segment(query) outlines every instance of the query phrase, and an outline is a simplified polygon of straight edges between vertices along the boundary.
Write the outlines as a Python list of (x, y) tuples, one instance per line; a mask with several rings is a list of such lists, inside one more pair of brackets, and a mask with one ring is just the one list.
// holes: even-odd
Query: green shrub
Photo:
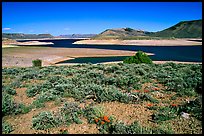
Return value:
[(15, 95), (16, 94), (16, 90), (13, 89), (7, 86), (2, 86), (2, 91), (7, 93), (11, 95)]
[(38, 72), (37, 71), (36, 72), (34, 68), (33, 71), (29, 71), (22, 74), (17, 81), (20, 80), (21, 81), (25, 81), (29, 79), (34, 79), (39, 77), (40, 76)]
[(31, 86), (26, 90), (26, 94), (28, 97), (32, 97), (38, 94), (41, 90), (40, 91), (40, 86), (38, 85), (36, 86)]
[(25, 114), (31, 111), (33, 107), (33, 105), (31, 105), (27, 106), (23, 104), (21, 106), (21, 111), (22, 109), (21, 113)]
[(100, 132), (104, 133), (105, 132), (109, 134), (170, 134), (174, 132), (171, 130), (164, 130), (160, 128), (156, 127), (157, 128), (153, 128), (143, 127), (136, 121), (129, 125), (126, 125), (122, 122), (117, 122), (114, 124), (112, 124), (107, 128), (104, 130)]
[(43, 130), (54, 127), (58, 126), (60, 124), (60, 120), (58, 118), (54, 117), (54, 115), (50, 112), (49, 112), (44, 111), (40, 113), (34, 116), (33, 115), (32, 122), (32, 127), (35, 129), (39, 130)]
[(61, 113), (59, 114), (61, 114), (63, 119), (62, 119), (64, 123), (66, 123), (68, 125), (74, 122), (78, 124), (81, 124), (82, 122), (79, 118), (79, 117), (82, 113), (82, 111), (80, 107), (78, 107), (78, 103), (72, 102), (66, 102), (60, 110)]
[(89, 124), (90, 123), (95, 123), (94, 119), (97, 118), (104, 116), (105, 112), (104, 114), (104, 109), (102, 108), (104, 107), (96, 106), (89, 105), (84, 108), (86, 109), (83, 109), (83, 114), (87, 119)]
[(14, 130), (12, 126), (8, 123), (6, 122), (2, 122), (2, 130), (3, 134), (7, 134), (13, 131)]
[(199, 120), (203, 121), (202, 120), (202, 96), (197, 97), (194, 101), (190, 101), (190, 102), (183, 105), (179, 108), (179, 113), (184, 112), (186, 112), (192, 114), (192, 116), (193, 116)]
[(42, 65), (42, 60), (37, 59), (32, 61), (33, 67), (41, 67)]
[(142, 94), (140, 95), (140, 99), (141, 99), (152, 102), (153, 103), (159, 103), (159, 101), (151, 96), (152, 95), (146, 94)]
[(135, 55), (136, 56), (133, 56), (129, 57), (122, 61), (125, 63), (131, 64), (132, 63), (140, 64), (141, 63), (152, 64), (152, 60), (150, 59), (148, 55), (147, 55), (143, 52), (142, 51), (138, 51)]
[(6, 115), (12, 114), (15, 110), (15, 105), (17, 104), (15, 104), (13, 99), (12, 96), (6, 93), (2, 93), (2, 112), (3, 116)]
[(55, 100), (57, 97), (58, 96), (52, 93), (56, 90), (50, 89), (52, 90), (45, 91), (47, 92), (42, 92), (38, 95), (37, 100), (42, 101), (40, 102), (45, 102)]
[(29, 112), (30, 110), (31, 112), (32, 106), (33, 105), (27, 106), (23, 105), (25, 104), (19, 103), (15, 103), (11, 95), (10, 95), (6, 93), (2, 93), (2, 110), (3, 116), (11, 114), (15, 114), (15, 115), (23, 113), (24, 114)]
[(46, 106), (45, 105), (44, 101), (40, 100), (42, 99), (36, 99), (38, 100), (34, 100), (32, 103), (33, 106), (37, 108), (41, 108)]
[(68, 130), (60, 130), (59, 134), (69, 134)]
[(171, 106), (167, 107), (160, 107), (156, 110), (159, 112), (152, 114), (152, 120), (155, 122), (159, 123), (163, 121), (170, 120), (177, 117), (179, 109), (178, 107), (174, 107)]

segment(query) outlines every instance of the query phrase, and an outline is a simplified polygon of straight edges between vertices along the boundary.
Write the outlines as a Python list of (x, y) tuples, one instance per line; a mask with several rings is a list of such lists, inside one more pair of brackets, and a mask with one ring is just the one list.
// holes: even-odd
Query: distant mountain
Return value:
[(150, 32), (141, 30), (137, 30), (130, 28), (124, 28), (112, 29), (108, 29), (101, 33), (91, 38), (94, 39), (121, 39), (125, 40), (141, 39), (154, 39), (173, 38), (201, 38), (202, 36), (202, 20), (194, 20), (192, 21), (183, 21), (171, 27), (161, 31), (155, 32)]
[(92, 38), (97, 39), (113, 39), (133, 37), (138, 37), (136, 36), (143, 37), (147, 35), (147, 34), (151, 34), (151, 32), (149, 32), (141, 30), (137, 30), (130, 28), (119, 28), (115, 29), (108, 29), (103, 32), (99, 34)]
[(30, 34), (16, 33), (2, 33), (2, 38), (17, 39), (32, 39), (47, 38), (52, 38), (55, 37), (49, 34)]
[(202, 38), (202, 20), (193, 20), (191, 21), (182, 21), (175, 25), (171, 27), (161, 31), (154, 33), (152, 33), (148, 36), (161, 37), (167, 37), (184, 38)]
[(68, 35), (64, 35), (56, 36), (59, 38), (90, 38), (95, 36), (98, 34), (70, 34)]

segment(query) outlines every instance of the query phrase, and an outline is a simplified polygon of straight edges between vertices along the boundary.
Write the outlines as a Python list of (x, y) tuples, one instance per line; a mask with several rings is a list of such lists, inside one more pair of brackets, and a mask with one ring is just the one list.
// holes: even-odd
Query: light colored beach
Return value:
[[(61, 61), (77, 58), (80, 57), (97, 57), (116, 56), (132, 56), (137, 52), (133, 51), (113, 50), (98, 49), (78, 48), (61, 48), (41, 47), (20, 47), (18, 48), (3, 48), (2, 51), (2, 66), (5, 67), (28, 67), (32, 66), (32, 60), (39, 59), (41, 59), (43, 63), (43, 66), (58, 65), (56, 66), (65, 65), (73, 65), (71, 64), (54, 64)], [(153, 61), (154, 63), (159, 64), (169, 62), (173, 62), (171, 61)], [(176, 63), (197, 64), (196, 62), (184, 62), (172, 61)], [(122, 61), (119, 61), (115, 62), (106, 62), (103, 64), (116, 63), (120, 62)], [(153, 55), (155, 54), (147, 53), (149, 55)], [(201, 64), (203, 63), (198, 63)]]
[[(49, 45), (54, 43), (48, 42), (30, 41), (28, 42), (24, 42), (18, 43), (20, 42), (7, 43), (7, 45), (2, 43), (2, 66), (5, 67), (10, 67), (14, 66), (21, 67), (25, 66), (26, 67), (32, 66), (32, 60), (37, 59), (41, 59), (43, 62), (43, 66), (56, 65), (56, 64), (55, 63), (62, 61), (76, 58), (81, 57), (96, 57), (117, 56), (132, 56), (136, 53), (135, 51), (113, 50), (102, 49), (80, 48), (63, 48), (41, 47), (21, 47), (16, 45)], [(74, 44), (90, 43), (95, 44), (110, 44), (110, 42), (113, 44), (119, 44), (123, 45), (127, 44), (134, 45), (134, 44), (141, 45), (149, 45), (151, 44), (156, 46), (163, 45), (202, 45), (202, 42), (191, 41), (187, 41), (190, 39), (180, 39), (178, 40), (126, 40), (122, 41), (118, 40), (86, 40), (78, 41)], [(155, 64), (164, 63), (167, 61), (154, 61)], [(186, 63), (191, 64), (195, 62), (174, 62), (177, 63)], [(116, 62), (107, 62), (104, 64), (113, 63), (118, 63)], [(17, 48), (6, 48), (8, 47), (19, 47)], [(149, 53), (147, 52), (148, 55), (155, 55), (150, 53)], [(57, 64), (57, 65), (61, 65), (62, 64)]]
[[(174, 61), (153, 61), (154, 64), (162, 64), (172, 62), (172, 63), (181, 64), (202, 64), (202, 62), (188, 62)], [(62, 63), (60, 64), (56, 64), (56, 66), (71, 65), (76, 65), (80, 63)], [(121, 63), (124, 61), (116, 61), (112, 62), (105, 62), (100, 64), (112, 64), (117, 63)], [(93, 64), (96, 65), (98, 64)]]
[(2, 48), (18, 47), (20, 46), (18, 45), (26, 45), (24, 46), (29, 45), (35, 45), (33, 46), (40, 45), (51, 45), (55, 43), (49, 42), (45, 42), (33, 41), (23, 42), (9, 41), (3, 41), (2, 44)]
[[(81, 57), (96, 57), (115, 56), (132, 56), (137, 52), (133, 51), (113, 50), (98, 49), (80, 48), (62, 48), (42, 47), (20, 47), (18, 48), (3, 48), (2, 51), (2, 66), (5, 67), (9, 67), (14, 66), (21, 67), (25, 66), (26, 67), (32, 66), (32, 60), (37, 59), (41, 59), (43, 63), (43, 66), (46, 66), (53, 65), (58, 62), (70, 59)], [(149, 55), (153, 55), (155, 54), (147, 53)]]
[(44, 42), (34, 41), (31, 41), (27, 42), (19, 42), (14, 45), (53, 45), (55, 43), (49, 42)]
[[(138, 45), (155, 46), (179, 46), (186, 45), (184, 46), (189, 45), (202, 45), (202, 42), (194, 41), (190, 41), (195, 39), (176, 39), (174, 40), (82, 40), (74, 42), (73, 44), (89, 44), (106, 45), (111, 45), (109, 44), (114, 45)], [(199, 40), (201, 40), (200, 38)]]
[(9, 48), (14, 47), (18, 47), (20, 46), (14, 45), (8, 45), (2, 44), (2, 48)]

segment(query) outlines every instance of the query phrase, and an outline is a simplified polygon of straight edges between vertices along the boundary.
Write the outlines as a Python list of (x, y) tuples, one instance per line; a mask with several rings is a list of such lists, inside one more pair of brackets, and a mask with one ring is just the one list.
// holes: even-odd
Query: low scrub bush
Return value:
[(14, 102), (13, 97), (10, 95), (6, 93), (2, 93), (2, 112), (3, 116), (13, 114), (15, 115), (23, 113), (24, 115), (24, 113), (28, 113), (32, 108), (32, 106), (25, 106), (24, 104), (20, 103), (18, 103)]
[(161, 107), (157, 108), (157, 113), (152, 114), (152, 120), (155, 122), (159, 123), (163, 121), (170, 120), (177, 117), (179, 109), (178, 107), (170, 106), (166, 107)]
[(170, 134), (175, 133), (171, 130), (164, 130), (160, 128), (156, 127), (158, 128), (153, 128), (143, 127), (136, 121), (129, 125), (125, 125), (123, 122), (117, 122), (108, 126), (108, 127), (101, 129), (98, 130), (102, 133), (111, 134)]
[(197, 117), (197, 119), (202, 121), (202, 96), (197, 97), (194, 101), (190, 101), (190, 102), (183, 105), (179, 108), (179, 113), (184, 112), (192, 114), (196, 119)]
[(159, 103), (159, 101), (151, 96), (152, 95), (146, 94), (141, 94), (139, 95), (140, 99), (152, 102), (153, 103)]
[(13, 89), (8, 86), (2, 86), (2, 91), (11, 95), (15, 95), (16, 94), (16, 90)]
[(95, 120), (96, 119), (101, 117), (105, 115), (103, 107), (88, 105), (90, 106), (86, 106), (84, 110), (83, 108), (83, 115), (88, 119), (88, 123), (96, 123)]
[(21, 107), (21, 113), (24, 114), (25, 114), (31, 111), (33, 107), (33, 105), (25, 106), (27, 105), (21, 104), (20, 109)]
[(45, 107), (45, 105), (44, 101), (40, 100), (42, 99), (36, 99), (38, 100), (34, 100), (32, 103), (32, 105), (36, 108), (40, 108)]
[(36, 86), (30, 86), (26, 91), (26, 93), (28, 97), (32, 97), (38, 94), (41, 90), (40, 91), (40, 86), (38, 85)]
[(54, 127), (57, 127), (60, 123), (59, 119), (57, 118), (50, 112), (49, 112), (44, 111), (40, 113), (34, 116), (33, 115), (32, 122), (32, 127), (35, 129), (39, 130), (43, 130)]
[(12, 96), (6, 93), (2, 93), (2, 112), (3, 116), (11, 114), (15, 111), (16, 104), (15, 104), (13, 99)]
[(24, 73), (20, 76), (18, 80), (23, 81), (30, 79), (36, 79), (40, 76), (37, 72), (37, 70), (36, 72), (34, 68), (33, 71), (29, 71)]
[(60, 114), (62, 117), (63, 122), (68, 125), (71, 125), (69, 124), (76, 122), (74, 123), (81, 124), (82, 122), (79, 117), (81, 114), (82, 116), (82, 110), (78, 105), (77, 103), (73, 102), (66, 102), (60, 110)]
[(43, 102), (51, 101), (56, 99), (58, 96), (55, 94), (56, 90), (52, 89), (49, 90), (45, 92), (41, 92), (37, 98), (39, 100)]
[(4, 121), (3, 123), (2, 121), (2, 133), (4, 134), (8, 134), (14, 130), (12, 126), (8, 123)]

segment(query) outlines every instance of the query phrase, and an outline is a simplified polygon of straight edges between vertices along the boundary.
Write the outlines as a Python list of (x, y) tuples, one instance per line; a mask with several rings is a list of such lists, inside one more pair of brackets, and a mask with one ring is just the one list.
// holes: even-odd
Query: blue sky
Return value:
[(191, 20), (202, 19), (202, 2), (2, 2), (2, 32), (11, 33), (37, 33), (35, 34), (44, 33), (49, 33), (55, 36), (63, 34), (84, 34), (93, 33), (97, 34), (107, 29), (114, 28), (130, 27), (134, 29), (140, 29), (153, 32), (162, 30), (167, 28), (181, 21)]

